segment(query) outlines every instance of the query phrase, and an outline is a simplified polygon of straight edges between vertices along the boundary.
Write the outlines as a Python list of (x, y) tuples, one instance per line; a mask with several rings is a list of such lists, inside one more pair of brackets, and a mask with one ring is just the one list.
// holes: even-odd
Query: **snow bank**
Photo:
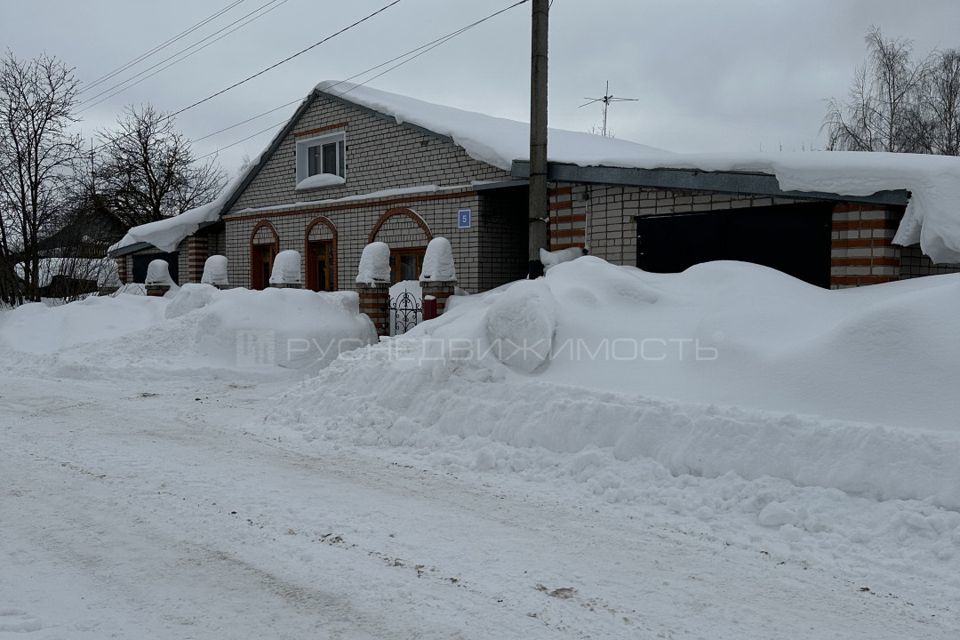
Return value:
[(359, 298), (355, 292), (318, 293), (294, 289), (269, 289), (261, 292), (244, 289), (219, 290), (208, 284), (187, 284), (166, 298), (124, 295), (88, 298), (82, 301), (54, 307), (37, 304), (26, 305), (0, 315), (0, 344), (6, 358), (22, 362), (25, 367), (53, 368), (59, 375), (95, 375), (98, 369), (136, 369), (144, 372), (182, 370), (276, 371), (278, 367), (312, 373), (335, 359), (340, 353), (376, 342), (378, 337), (368, 317), (359, 314)]
[(563, 262), (569, 262), (585, 255), (584, 250), (576, 247), (554, 251), (548, 251), (541, 248), (539, 253), (541, 262), (546, 270)]
[(300, 191), (342, 185), (346, 182), (344, 178), (334, 174), (325, 173), (321, 173), (306, 178), (297, 183), (295, 190)]
[[(960, 342), (955, 339), (955, 320), (960, 312), (960, 276), (944, 276), (847, 291), (825, 291), (756, 265), (727, 262), (699, 265), (682, 274), (650, 274), (587, 257), (553, 267), (542, 280), (524, 281), (460, 300), (440, 319), (424, 323), (403, 337), (366, 350), (363, 358), (336, 363), (306, 388), (293, 391), (278, 404), (289, 409), (278, 421), (311, 437), (400, 444), (424, 450), (449, 450), (452, 437), (474, 451), (497, 445), (567, 454), (599, 451), (620, 461), (653, 460), (671, 473), (717, 477), (731, 472), (749, 480), (771, 475), (801, 486), (819, 486), (877, 499), (917, 499), (960, 510), (960, 402), (955, 391), (960, 375)], [(498, 350), (498, 341), (525, 344), (524, 352)], [(533, 347), (550, 339), (548, 355)]]
[(391, 278), (390, 271), (390, 250), (388, 244), (381, 242), (374, 242), (365, 246), (362, 252), (356, 279), (356, 283), (370, 285), (389, 282)]
[(456, 274), (452, 248), (448, 239), (441, 237), (436, 237), (429, 242), (424, 257), (422, 272), (420, 276), (421, 281), (433, 281), (456, 282)]
[(219, 255), (213, 255), (206, 259), (203, 272), (201, 279), (201, 283), (219, 286), (229, 286), (228, 269), (228, 260), (225, 256)]
[(274, 260), (273, 266), (269, 282), (272, 285), (294, 285), (302, 283), (301, 268), (301, 256), (299, 252), (295, 250), (285, 250), (278, 253)]

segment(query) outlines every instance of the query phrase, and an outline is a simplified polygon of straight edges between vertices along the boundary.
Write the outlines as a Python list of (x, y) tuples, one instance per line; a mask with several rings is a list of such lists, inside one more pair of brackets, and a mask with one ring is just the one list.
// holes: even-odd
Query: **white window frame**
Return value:
[[(309, 177), (309, 156), (308, 152), (311, 148), (335, 142), (343, 142), (342, 148), (345, 157), (346, 141), (344, 131), (307, 138), (296, 142), (296, 182), (298, 183)], [(341, 144), (336, 146), (337, 152), (337, 166), (343, 165), (344, 173), (341, 177), (346, 181), (346, 163), (345, 158), (340, 157)]]

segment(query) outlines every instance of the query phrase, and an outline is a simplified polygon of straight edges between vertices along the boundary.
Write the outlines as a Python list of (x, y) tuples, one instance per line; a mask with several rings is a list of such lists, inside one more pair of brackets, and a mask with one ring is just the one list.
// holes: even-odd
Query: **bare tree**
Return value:
[(920, 102), (916, 110), (918, 114), (916, 119), (920, 124), (918, 137), (926, 153), (945, 155), (960, 155), (960, 50), (953, 49), (935, 53), (921, 87)]
[(148, 105), (138, 109), (130, 106), (119, 120), (117, 130), (101, 134), (105, 141), (102, 160), (98, 172), (104, 192), (108, 196), (112, 210), (128, 226), (135, 226), (178, 214), (211, 201), (218, 195), (224, 185), (224, 174), (213, 161), (202, 164), (195, 160), (188, 140), (175, 129), (173, 120)]
[(928, 70), (928, 61), (914, 61), (912, 43), (907, 40), (892, 39), (885, 40), (879, 28), (873, 27), (865, 37), (869, 53), (867, 64), (857, 70), (847, 103), (831, 100), (825, 124), (829, 135), (828, 148), (861, 151), (915, 152), (921, 150), (916, 137), (913, 106), (918, 102), (918, 95)]
[(0, 61), (0, 271), (0, 294), (9, 302), (17, 302), (20, 294), (9, 290), (7, 283), (17, 280), (10, 271), (18, 263), (22, 263), (23, 295), (30, 300), (39, 300), (40, 241), (50, 230), (63, 204), (67, 186), (79, 148), (79, 139), (67, 131), (76, 120), (72, 114), (78, 86), (72, 70), (55, 58), (45, 55), (29, 60), (19, 60), (9, 50)]
[(866, 37), (869, 54), (867, 63), (857, 70), (848, 100), (843, 103), (831, 99), (824, 126), (828, 133), (828, 148), (858, 151), (878, 151), (960, 155), (960, 53), (956, 50), (937, 51), (923, 59), (916, 59), (910, 41), (898, 39), (885, 39), (879, 29), (874, 26)]

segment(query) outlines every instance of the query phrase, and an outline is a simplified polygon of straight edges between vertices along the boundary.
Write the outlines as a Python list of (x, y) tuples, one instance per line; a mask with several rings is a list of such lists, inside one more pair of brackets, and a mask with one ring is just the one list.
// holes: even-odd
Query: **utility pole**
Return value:
[(540, 258), (540, 250), (548, 247), (547, 222), (549, 210), (547, 175), (548, 164), (547, 155), (548, 129), (548, 64), (549, 0), (532, 0), (531, 98), (529, 199), (528, 226), (528, 278), (533, 279), (543, 275), (544, 268)]

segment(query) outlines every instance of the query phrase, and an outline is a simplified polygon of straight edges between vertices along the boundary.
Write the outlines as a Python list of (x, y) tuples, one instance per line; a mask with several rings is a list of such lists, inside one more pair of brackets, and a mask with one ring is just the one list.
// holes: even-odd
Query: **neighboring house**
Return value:
[[(346, 83), (323, 83), (313, 90), (259, 158), (212, 203), (176, 217), (134, 228), (111, 250), (125, 282), (141, 282), (149, 261), (160, 257), (170, 261), (171, 274), (179, 283), (199, 281), (206, 256), (227, 255), (232, 286), (266, 287), (273, 259), (280, 250), (295, 249), (302, 254), (305, 285), (312, 290), (353, 289), (361, 251), (368, 242), (383, 241), (390, 246), (393, 281), (417, 279), (428, 241), (438, 235), (451, 240), (461, 288), (479, 292), (524, 276), (527, 260), (528, 125), (428, 103)], [(550, 249), (581, 247), (610, 262), (657, 271), (678, 271), (698, 262), (717, 259), (746, 260), (773, 267), (820, 286), (839, 288), (960, 270), (956, 264), (935, 265), (919, 248), (920, 240), (940, 262), (960, 262), (960, 223), (952, 206), (960, 200), (960, 159), (880, 154), (828, 153), (700, 156), (673, 154), (630, 142), (568, 131), (550, 130)]]

